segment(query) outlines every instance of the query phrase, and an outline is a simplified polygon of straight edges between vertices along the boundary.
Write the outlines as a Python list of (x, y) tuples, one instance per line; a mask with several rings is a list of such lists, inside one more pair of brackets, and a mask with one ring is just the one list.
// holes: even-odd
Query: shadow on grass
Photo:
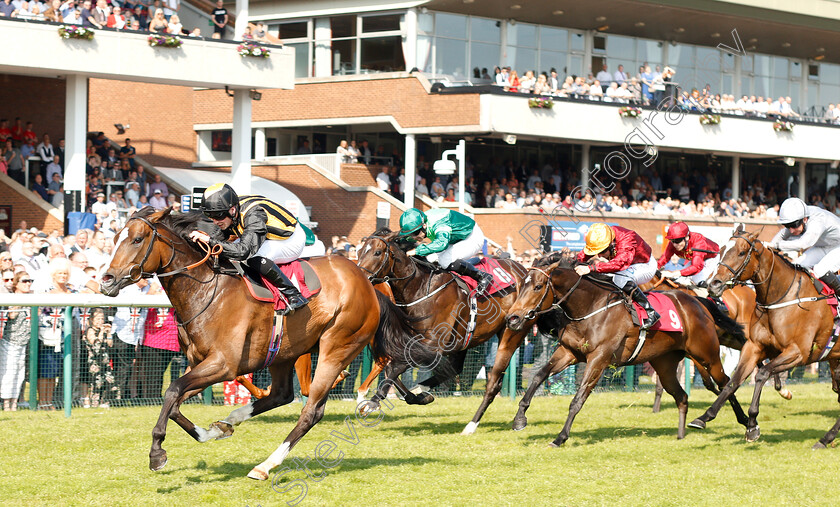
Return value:
[[(648, 437), (652, 438), (663, 437), (673, 437), (676, 442), (677, 428), (645, 428), (623, 427), (601, 427), (596, 429), (574, 431), (574, 428), (570, 435), (570, 440), (575, 440), (579, 442), (588, 444), (609, 441), (619, 439), (633, 439), (641, 437)], [(529, 441), (553, 441), (558, 435), (562, 429), (562, 424), (559, 424), (556, 432), (529, 435), (525, 438)]]
[[(270, 413), (260, 415), (242, 424), (264, 423), (269, 424), (283, 423), (286, 424), (296, 424), (300, 415), (299, 413), (286, 414)], [(329, 407), (319, 423), (320, 425), (333, 423), (334, 424), (344, 424), (344, 420), (349, 416), (351, 420), (355, 420), (354, 414), (349, 411), (341, 413), (334, 412), (330, 414)], [(402, 413), (396, 413), (397, 405), (393, 409), (389, 410), (383, 407), (384, 416), (382, 422), (395, 421), (407, 418), (416, 418), (418, 414)]]

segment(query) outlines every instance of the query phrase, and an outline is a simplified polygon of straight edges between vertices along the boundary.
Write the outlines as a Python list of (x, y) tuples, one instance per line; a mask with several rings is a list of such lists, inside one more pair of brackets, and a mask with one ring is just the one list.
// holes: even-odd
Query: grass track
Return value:
[[(426, 407), (409, 407), (398, 401), (375, 428), (356, 426), (359, 441), (356, 446), (336, 439), (344, 460), (317, 483), (300, 471), (291, 471), (275, 485), (279, 490), (297, 480), (307, 480), (308, 492), (300, 505), (751, 505), (836, 505), (835, 476), (840, 450), (811, 451), (810, 446), (829, 429), (840, 413), (835, 396), (828, 385), (793, 385), (794, 400), (786, 403), (770, 388), (764, 391), (759, 422), (763, 432), (760, 442), (747, 445), (728, 405), (704, 432), (689, 429), (686, 440), (676, 441), (677, 412), (672, 399), (664, 400), (662, 414), (651, 414), (652, 393), (593, 393), (577, 419), (569, 442), (561, 449), (546, 448), (564, 422), (571, 397), (537, 398), (529, 411), (529, 425), (522, 433), (509, 430), (516, 406), (508, 399), (497, 399), (472, 438), (459, 435), (478, 404), (479, 398), (443, 398)], [(259, 482), (244, 478), (248, 471), (272, 452), (292, 428), (301, 406), (294, 403), (240, 425), (231, 439), (199, 445), (172, 422), (165, 444), (170, 460), (164, 471), (153, 473), (147, 469), (151, 430), (158, 415), (155, 408), (76, 410), (70, 420), (61, 413), (0, 413), (0, 448), (4, 457), (0, 473), (0, 505), (282, 505), (296, 497), (297, 489), (283, 493), (272, 490), (271, 481)], [(352, 403), (330, 401), (323, 421), (293, 449), (289, 459), (314, 455), (315, 446), (334, 430), (347, 433), (344, 418), (354, 410)], [(229, 407), (188, 405), (183, 412), (203, 427), (229, 413)], [(688, 419), (698, 416), (712, 400), (711, 394), (693, 389)], [(738, 392), (745, 409), (753, 388), (749, 385)], [(325, 471), (312, 464), (315, 475)]]

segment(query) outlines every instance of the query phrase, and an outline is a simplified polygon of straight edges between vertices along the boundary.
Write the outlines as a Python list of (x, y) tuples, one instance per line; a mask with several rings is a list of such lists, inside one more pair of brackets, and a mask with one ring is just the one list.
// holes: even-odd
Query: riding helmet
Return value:
[(409, 235), (419, 230), (428, 221), (425, 213), (415, 208), (410, 208), (403, 213), (400, 218), (400, 235)]
[(677, 222), (670, 225), (667, 230), (666, 237), (669, 240), (673, 240), (687, 237), (689, 230), (688, 226), (683, 222)]
[(585, 236), (585, 246), (583, 250), (584, 254), (588, 256), (595, 255), (607, 249), (614, 239), (614, 232), (610, 226), (604, 223), (594, 223), (588, 230)]
[(783, 202), (780, 208), (778, 219), (779, 223), (784, 224), (792, 223), (805, 218), (809, 215), (806, 203), (800, 199), (795, 197), (790, 197)]
[(218, 183), (209, 187), (204, 191), (203, 196), (202, 211), (206, 212), (218, 212), (227, 211), (232, 207), (239, 207), (239, 197), (230, 185), (226, 184)]

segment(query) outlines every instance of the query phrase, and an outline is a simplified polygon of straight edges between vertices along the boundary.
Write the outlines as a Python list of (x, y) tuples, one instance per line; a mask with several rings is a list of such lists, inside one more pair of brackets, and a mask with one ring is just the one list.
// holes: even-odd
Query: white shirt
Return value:
[(380, 172), (376, 178), (377, 185), (379, 189), (384, 191), (388, 191), (390, 187), (390, 180), (389, 175), (384, 172)]
[[(136, 345), (141, 342), (144, 335), (144, 325), (146, 317), (147, 309), (143, 308), (122, 307), (118, 307), (114, 316), (113, 328), (116, 335), (121, 341), (130, 345)], [(142, 298), (145, 293), (148, 292), (149, 286), (147, 285), (144, 289), (140, 289), (136, 284), (132, 284), (120, 290), (121, 295), (129, 295), (138, 299)]]

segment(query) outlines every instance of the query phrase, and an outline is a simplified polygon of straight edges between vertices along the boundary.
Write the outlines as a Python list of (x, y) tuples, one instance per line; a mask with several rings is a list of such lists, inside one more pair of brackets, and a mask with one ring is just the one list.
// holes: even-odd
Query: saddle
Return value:
[[(321, 281), (308, 261), (297, 260), (284, 264), (278, 264), (278, 266), (300, 291), (302, 295), (308, 299), (312, 296), (317, 295), (321, 289)], [(275, 296), (276, 292), (268, 288), (263, 278), (257, 273), (252, 271), (245, 263), (237, 261), (230, 261), (238, 274), (242, 276), (251, 295), (256, 301), (274, 303), (276, 311), (285, 309), (286, 304), (284, 300)]]
[[(679, 332), (683, 332), (683, 325), (680, 317), (672, 300), (663, 293), (655, 291), (651, 291), (646, 293), (648, 299), (652, 307), (660, 314), (661, 318), (651, 327), (651, 331)], [(645, 310), (633, 301), (631, 316), (635, 325), (639, 325), (641, 321), (647, 319), (647, 314)]]
[[(501, 265), (497, 259), (489, 257), (483, 257), (479, 263), (475, 264), (476, 269), (493, 275), (493, 282), (482, 296), (486, 298), (499, 292), (505, 291), (515, 285), (515, 278), (506, 270)], [(474, 292), (477, 286), (477, 282), (471, 278), (453, 272), (456, 277), (456, 282), (461, 289), (468, 294)]]

